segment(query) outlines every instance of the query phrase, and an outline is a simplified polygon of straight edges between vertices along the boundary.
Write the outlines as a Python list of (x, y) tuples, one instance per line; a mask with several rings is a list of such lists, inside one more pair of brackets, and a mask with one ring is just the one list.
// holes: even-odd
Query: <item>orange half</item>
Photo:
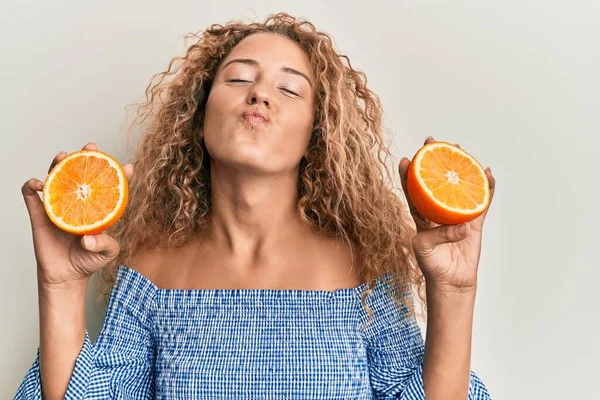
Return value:
[(422, 146), (413, 158), (409, 166), (407, 178), (407, 189), (409, 198), (419, 213), (426, 218), (439, 224), (459, 224), (473, 220), (483, 213), (489, 206), (491, 200), (489, 182), (485, 170), (475, 158), (462, 149), (450, 143), (444, 142), (434, 142)]
[(83, 150), (70, 154), (56, 164), (45, 180), (42, 193), (42, 198), (45, 209), (51, 221), (62, 230), (78, 235), (91, 235), (103, 232), (116, 222), (122, 215), (126, 208), (128, 197), (128, 182), (124, 171), (118, 161), (106, 153), (95, 150)]

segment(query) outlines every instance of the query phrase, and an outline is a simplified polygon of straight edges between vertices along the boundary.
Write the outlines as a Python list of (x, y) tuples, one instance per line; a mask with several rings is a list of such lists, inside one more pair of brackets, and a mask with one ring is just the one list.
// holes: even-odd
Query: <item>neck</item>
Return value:
[(226, 256), (248, 263), (252, 263), (285, 247), (284, 245), (296, 242), (309, 233), (309, 229), (300, 219), (297, 209), (297, 189), (298, 175), (292, 173), (284, 175), (244, 175), (222, 176), (213, 169), (211, 173), (212, 206), (206, 238), (206, 243)]

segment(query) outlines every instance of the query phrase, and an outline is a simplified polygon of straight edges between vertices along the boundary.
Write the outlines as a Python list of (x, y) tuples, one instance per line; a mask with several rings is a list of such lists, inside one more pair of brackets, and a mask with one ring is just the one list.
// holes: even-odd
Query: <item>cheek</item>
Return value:
[[(312, 110), (304, 109), (295, 113), (291, 113), (289, 118), (286, 121), (283, 129), (284, 137), (283, 145), (289, 151), (300, 154), (304, 153), (309, 143), (312, 134), (313, 122), (313, 117)], [(286, 138), (286, 131), (293, 139)]]
[(209, 137), (218, 131), (223, 128), (223, 123), (229, 121), (225, 118), (233, 111), (230, 110), (231, 106), (230, 102), (224, 100), (225, 96), (219, 90), (215, 90), (210, 93), (206, 104), (203, 128), (205, 138)]
[(313, 124), (314, 116), (312, 107), (308, 104), (296, 104), (288, 108), (284, 106), (282, 109), (285, 115), (285, 124), (287, 129), (292, 129), (296, 131), (300, 130), (304, 132), (311, 130)]
[(215, 142), (215, 137), (219, 135), (217, 131), (219, 128), (218, 120), (219, 122), (221, 112), (219, 108), (219, 103), (215, 93), (211, 92), (207, 100), (202, 130), (202, 134), (204, 142), (209, 154), (215, 154), (215, 145), (218, 141)]
[(302, 137), (310, 137), (313, 128), (314, 116), (312, 109), (313, 108), (305, 107), (301, 111), (297, 113), (294, 123), (296, 129), (300, 131)]
[(210, 92), (207, 102), (206, 106), (205, 123), (207, 122), (212, 123), (215, 119), (217, 117), (223, 112), (222, 107), (222, 103), (220, 100), (220, 94), (217, 89)]

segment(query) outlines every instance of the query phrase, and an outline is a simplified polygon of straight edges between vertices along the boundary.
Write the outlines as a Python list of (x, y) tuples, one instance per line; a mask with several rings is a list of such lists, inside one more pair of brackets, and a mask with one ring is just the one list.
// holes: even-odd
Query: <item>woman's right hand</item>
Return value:
[[(30, 218), (35, 255), (37, 263), (39, 284), (53, 288), (66, 288), (87, 281), (92, 274), (102, 268), (114, 259), (119, 254), (119, 246), (116, 240), (104, 232), (96, 235), (86, 236), (73, 235), (60, 229), (49, 219), (39, 194), (43, 188), (43, 182), (35, 178), (31, 178), (22, 187), (22, 192)], [(68, 154), (61, 151), (54, 159), (51, 164), (48, 173), (61, 160)], [(133, 176), (133, 166), (128, 164), (123, 167), (128, 180)], [(88, 143), (82, 148), (86, 150), (97, 150), (95, 143)], [(88, 246), (85, 241), (89, 238), (95, 239), (93, 246)]]

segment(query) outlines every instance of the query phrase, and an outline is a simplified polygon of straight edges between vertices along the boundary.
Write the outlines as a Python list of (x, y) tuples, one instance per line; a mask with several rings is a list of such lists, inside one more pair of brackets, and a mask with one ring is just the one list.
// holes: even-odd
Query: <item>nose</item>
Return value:
[(271, 98), (270, 94), (268, 90), (264, 84), (262, 85), (257, 83), (251, 87), (248, 93), (247, 99), (247, 103), (251, 105), (259, 104), (269, 108), (271, 104)]

